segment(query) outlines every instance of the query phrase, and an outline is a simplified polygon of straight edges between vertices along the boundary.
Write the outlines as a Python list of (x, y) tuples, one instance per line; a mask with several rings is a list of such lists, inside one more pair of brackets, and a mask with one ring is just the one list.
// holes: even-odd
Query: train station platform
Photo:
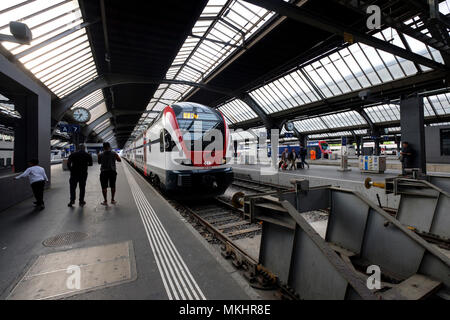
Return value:
[[(232, 165), (235, 176), (250, 179), (258, 182), (275, 184), (289, 187), (293, 186), (290, 180), (301, 179), (308, 179), (311, 187), (329, 185), (340, 187), (360, 192), (372, 201), (376, 203), (380, 202), (381, 206), (391, 208), (397, 209), (399, 204), (399, 196), (391, 194), (385, 194), (384, 190), (376, 188), (366, 189), (364, 185), (365, 178), (370, 177), (374, 181), (383, 181), (387, 178), (398, 176), (402, 172), (398, 170), (387, 169), (383, 174), (373, 173), (362, 173), (358, 168), (350, 167), (351, 171), (341, 172), (336, 166), (326, 165), (320, 165), (310, 162), (310, 169), (305, 169), (285, 170), (271, 171), (269, 165), (253, 164), (234, 164)], [(445, 176), (450, 176), (450, 173), (439, 173), (433, 172), (428, 175)]]
[[(450, 173), (450, 164), (444, 163), (427, 163), (426, 165), (428, 173)], [(386, 160), (386, 169), (395, 172), (400, 172), (402, 168), (401, 162), (393, 156), (388, 156)], [(336, 166), (340, 166), (341, 161), (340, 158), (335, 160), (321, 159), (315, 160), (314, 163), (318, 165)], [(359, 160), (355, 157), (349, 157), (348, 162), (348, 166), (354, 168), (358, 171), (359, 165)]]
[(69, 173), (57, 165), (51, 167), (52, 185), (44, 194), (46, 209), (35, 212), (31, 198), (0, 213), (0, 299), (200, 299), (258, 299), (258, 295), (227, 262), (223, 260), (180, 214), (176, 211), (133, 169), (123, 161), (118, 168), (116, 205), (101, 206), (102, 200), (98, 165), (89, 168), (85, 207), (79, 207), (77, 201), (73, 208), (67, 206), (69, 199)]

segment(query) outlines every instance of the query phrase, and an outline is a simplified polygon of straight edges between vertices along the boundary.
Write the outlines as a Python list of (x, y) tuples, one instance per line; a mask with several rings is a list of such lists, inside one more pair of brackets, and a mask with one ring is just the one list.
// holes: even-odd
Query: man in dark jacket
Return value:
[(83, 207), (86, 203), (84, 200), (85, 194), (85, 190), (86, 182), (88, 174), (88, 166), (92, 166), (93, 164), (92, 156), (85, 151), (85, 146), (81, 144), (78, 151), (73, 153), (69, 156), (67, 165), (70, 172), (70, 201), (67, 206), (72, 207), (75, 202), (76, 196), (76, 189), (78, 184), (80, 191), (79, 198), (79, 205)]
[(102, 192), (104, 200), (101, 204), (107, 206), (107, 191), (108, 185), (111, 189), (111, 204), (115, 204), (116, 179), (117, 175), (116, 168), (116, 161), (121, 162), (121, 159), (117, 153), (111, 150), (111, 145), (106, 141), (103, 145), (104, 152), (98, 155), (98, 162), (101, 166), (100, 180), (101, 184)]
[(300, 150), (301, 168), (304, 168), (306, 164), (309, 170), (309, 165), (306, 161), (307, 151), (306, 147), (305, 147), (301, 145), (300, 148)]
[(405, 169), (407, 168), (411, 168), (413, 167), (413, 163), (414, 151), (408, 142), (404, 141), (403, 143), (402, 141), (402, 148), (400, 153), (401, 157), (402, 167), (402, 174), (405, 175)]

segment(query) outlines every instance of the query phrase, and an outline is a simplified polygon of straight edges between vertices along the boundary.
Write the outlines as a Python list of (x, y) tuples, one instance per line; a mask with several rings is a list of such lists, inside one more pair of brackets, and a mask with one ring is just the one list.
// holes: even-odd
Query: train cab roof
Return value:
[(179, 107), (183, 109), (191, 110), (195, 108), (204, 111), (209, 111), (212, 109), (209, 107), (198, 103), (190, 102), (178, 102), (170, 106), (173, 108)]

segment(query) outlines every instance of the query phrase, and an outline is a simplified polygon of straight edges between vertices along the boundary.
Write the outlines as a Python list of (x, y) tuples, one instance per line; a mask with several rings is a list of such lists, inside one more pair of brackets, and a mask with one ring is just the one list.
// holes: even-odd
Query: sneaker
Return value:
[(101, 201), (101, 205), (107, 206), (108, 205), (107, 201), (103, 201), (102, 203)]
[(116, 201), (115, 200), (111, 200), (111, 204), (116, 204)]
[(71, 201), (68, 203), (68, 207), (72, 207), (75, 203), (75, 201)]
[(84, 201), (79, 201), (79, 205), (82, 206), (83, 206), (87, 203)]

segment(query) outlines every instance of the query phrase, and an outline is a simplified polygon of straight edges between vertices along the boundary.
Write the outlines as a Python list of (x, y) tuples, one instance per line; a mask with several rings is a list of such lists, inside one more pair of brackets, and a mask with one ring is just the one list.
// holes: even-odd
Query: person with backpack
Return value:
[(101, 165), (100, 170), (100, 180), (104, 201), (100, 204), (107, 206), (107, 188), (110, 187), (111, 189), (111, 204), (115, 204), (116, 180), (117, 175), (116, 168), (116, 161), (121, 162), (121, 158), (119, 156), (116, 152), (112, 151), (109, 142), (104, 142), (103, 147), (104, 151), (98, 155), (98, 163)]
[(48, 180), (44, 168), (40, 167), (38, 159), (31, 159), (29, 162), (29, 167), (21, 174), (15, 178), (16, 180), (21, 178), (28, 177), (34, 196), (36, 200), (34, 203), (37, 209), (41, 210), (45, 208), (43, 198), (45, 184)]

